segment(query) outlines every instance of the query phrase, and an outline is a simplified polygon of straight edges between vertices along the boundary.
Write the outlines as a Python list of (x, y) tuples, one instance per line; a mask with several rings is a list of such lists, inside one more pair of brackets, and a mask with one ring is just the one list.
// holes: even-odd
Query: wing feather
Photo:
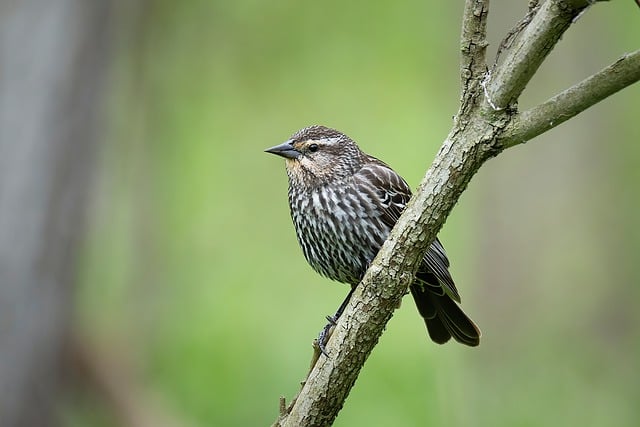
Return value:
[[(368, 189), (375, 189), (381, 210), (381, 221), (391, 229), (395, 225), (411, 196), (411, 189), (404, 179), (383, 162), (369, 155), (369, 161), (358, 173), (358, 179), (367, 184)], [(450, 264), (443, 246), (440, 241), (436, 238), (425, 255), (423, 262), (418, 271), (417, 276), (418, 281), (432, 288), (434, 293), (441, 295), (445, 293), (459, 303), (460, 297), (453, 280), (448, 270)], [(433, 280), (434, 276), (437, 280)]]

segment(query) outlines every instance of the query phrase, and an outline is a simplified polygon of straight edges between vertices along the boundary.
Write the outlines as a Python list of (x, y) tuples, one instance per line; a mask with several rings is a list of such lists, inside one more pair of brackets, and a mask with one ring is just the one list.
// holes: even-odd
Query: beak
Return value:
[(296, 159), (300, 157), (301, 153), (293, 147), (291, 139), (277, 146), (266, 149), (265, 152), (275, 154), (283, 157), (289, 159)]

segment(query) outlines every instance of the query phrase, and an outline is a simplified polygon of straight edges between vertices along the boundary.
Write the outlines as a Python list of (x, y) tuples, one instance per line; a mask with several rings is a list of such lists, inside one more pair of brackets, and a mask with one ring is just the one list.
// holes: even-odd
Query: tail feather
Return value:
[(439, 344), (445, 344), (452, 336), (456, 341), (469, 346), (478, 346), (481, 333), (474, 323), (447, 294), (440, 294), (435, 292), (431, 286), (422, 286), (414, 283), (410, 288), (413, 297), (419, 312), (424, 319), (430, 338), (435, 342)]

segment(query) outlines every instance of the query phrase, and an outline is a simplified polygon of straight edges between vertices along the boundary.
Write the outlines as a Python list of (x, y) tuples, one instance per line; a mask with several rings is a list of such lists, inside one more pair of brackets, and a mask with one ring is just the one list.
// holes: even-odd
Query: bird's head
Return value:
[(317, 125), (304, 128), (293, 134), (290, 139), (279, 145), (270, 148), (264, 151), (285, 157), (287, 172), (290, 179), (306, 187), (319, 186), (334, 180), (338, 180), (346, 178), (358, 171), (365, 160), (365, 156), (351, 138), (336, 130), (322, 126)]

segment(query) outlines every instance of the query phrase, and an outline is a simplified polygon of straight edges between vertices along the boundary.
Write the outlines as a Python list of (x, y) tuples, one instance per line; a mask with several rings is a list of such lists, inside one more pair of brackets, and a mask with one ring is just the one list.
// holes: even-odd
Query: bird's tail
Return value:
[(481, 333), (479, 329), (473, 322), (451, 298), (447, 293), (443, 292), (442, 288), (437, 287), (433, 287), (424, 283), (411, 285), (410, 289), (419, 312), (424, 319), (430, 338), (435, 342), (439, 344), (445, 344), (452, 336), (456, 341), (469, 346), (478, 346)]

